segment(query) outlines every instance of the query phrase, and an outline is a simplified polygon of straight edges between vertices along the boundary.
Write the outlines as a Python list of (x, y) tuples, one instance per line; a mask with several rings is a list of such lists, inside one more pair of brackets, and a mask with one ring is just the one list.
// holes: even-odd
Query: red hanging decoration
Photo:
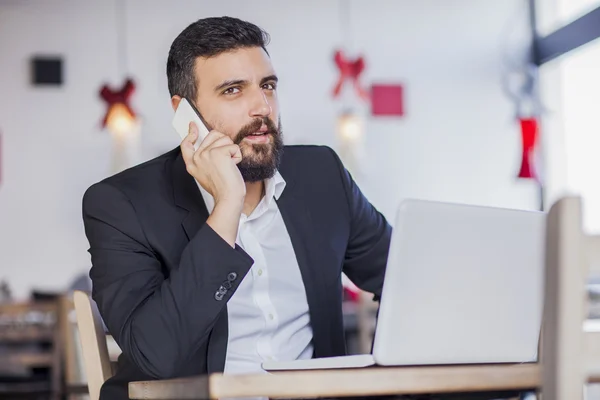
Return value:
[(522, 143), (523, 147), (522, 152), (522, 161), (518, 177), (524, 179), (533, 179), (537, 180), (538, 176), (535, 169), (535, 162), (534, 158), (538, 137), (538, 122), (536, 118), (530, 117), (532, 118), (519, 118), (522, 136)]
[(346, 59), (341, 50), (337, 50), (334, 55), (334, 61), (340, 73), (333, 91), (333, 98), (338, 97), (341, 92), (343, 85), (346, 80), (351, 80), (359, 97), (365, 100), (369, 100), (369, 95), (368, 91), (361, 87), (359, 82), (359, 78), (365, 67), (365, 63), (363, 57), (359, 57), (354, 60), (350, 60)]
[(100, 91), (100, 96), (107, 104), (107, 109), (102, 123), (102, 127), (105, 128), (110, 114), (111, 109), (117, 105), (122, 105), (132, 119), (137, 118), (129, 103), (132, 95), (135, 89), (135, 85), (132, 79), (127, 79), (121, 89), (116, 91), (113, 90), (106, 85), (103, 86)]

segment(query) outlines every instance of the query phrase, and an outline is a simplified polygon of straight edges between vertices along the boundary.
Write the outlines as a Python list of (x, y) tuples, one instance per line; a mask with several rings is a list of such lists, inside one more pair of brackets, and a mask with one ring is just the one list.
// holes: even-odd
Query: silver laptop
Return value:
[(265, 361), (262, 366), (267, 371), (305, 369), (354, 368), (376, 365), (387, 366), (497, 363), (524, 363), (537, 361), (538, 342), (541, 328), (544, 260), (545, 213), (418, 200), (405, 200), (399, 207), (392, 237), (372, 354), (290, 361)]

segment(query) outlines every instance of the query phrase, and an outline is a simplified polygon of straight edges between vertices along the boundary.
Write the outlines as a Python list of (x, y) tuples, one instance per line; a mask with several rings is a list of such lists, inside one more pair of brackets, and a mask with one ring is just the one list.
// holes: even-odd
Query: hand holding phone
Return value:
[[(200, 114), (190, 102), (183, 98), (180, 102), (174, 116), (172, 124), (182, 139), (181, 148), (182, 156), (185, 162), (187, 171), (195, 178), (202, 187), (212, 195), (215, 200), (215, 209), (220, 202), (227, 208), (242, 208), (246, 187), (237, 165), (242, 159), (241, 151), (238, 145), (234, 144), (230, 137), (218, 131), (209, 132), (202, 120)], [(195, 125), (196, 129), (190, 130), (192, 121)], [(197, 130), (197, 138), (195, 134)]]

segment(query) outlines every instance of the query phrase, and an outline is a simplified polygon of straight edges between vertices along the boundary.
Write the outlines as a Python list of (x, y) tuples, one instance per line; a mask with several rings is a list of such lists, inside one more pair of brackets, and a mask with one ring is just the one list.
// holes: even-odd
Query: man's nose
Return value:
[(272, 110), (266, 95), (262, 90), (259, 90), (257, 94), (254, 97), (253, 101), (253, 105), (251, 109), (251, 117), (267, 117), (271, 114)]

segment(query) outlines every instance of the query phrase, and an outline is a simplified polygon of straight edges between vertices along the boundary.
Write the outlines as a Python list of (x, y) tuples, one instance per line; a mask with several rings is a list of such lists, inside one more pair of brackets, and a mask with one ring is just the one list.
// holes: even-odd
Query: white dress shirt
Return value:
[[(265, 195), (252, 213), (248, 216), (241, 214), (236, 242), (254, 259), (254, 264), (228, 302), (228, 342), (225, 367), (225, 373), (234, 374), (264, 372), (261, 367), (261, 363), (266, 360), (290, 360), (311, 358), (313, 354), (312, 338), (313, 334), (310, 324), (309, 312), (305, 289), (296, 257), (289, 235), (275, 200), (279, 198), (285, 187), (285, 180), (277, 171), (274, 177), (265, 181)], [(214, 198), (198, 184), (209, 213), (214, 209)]]

